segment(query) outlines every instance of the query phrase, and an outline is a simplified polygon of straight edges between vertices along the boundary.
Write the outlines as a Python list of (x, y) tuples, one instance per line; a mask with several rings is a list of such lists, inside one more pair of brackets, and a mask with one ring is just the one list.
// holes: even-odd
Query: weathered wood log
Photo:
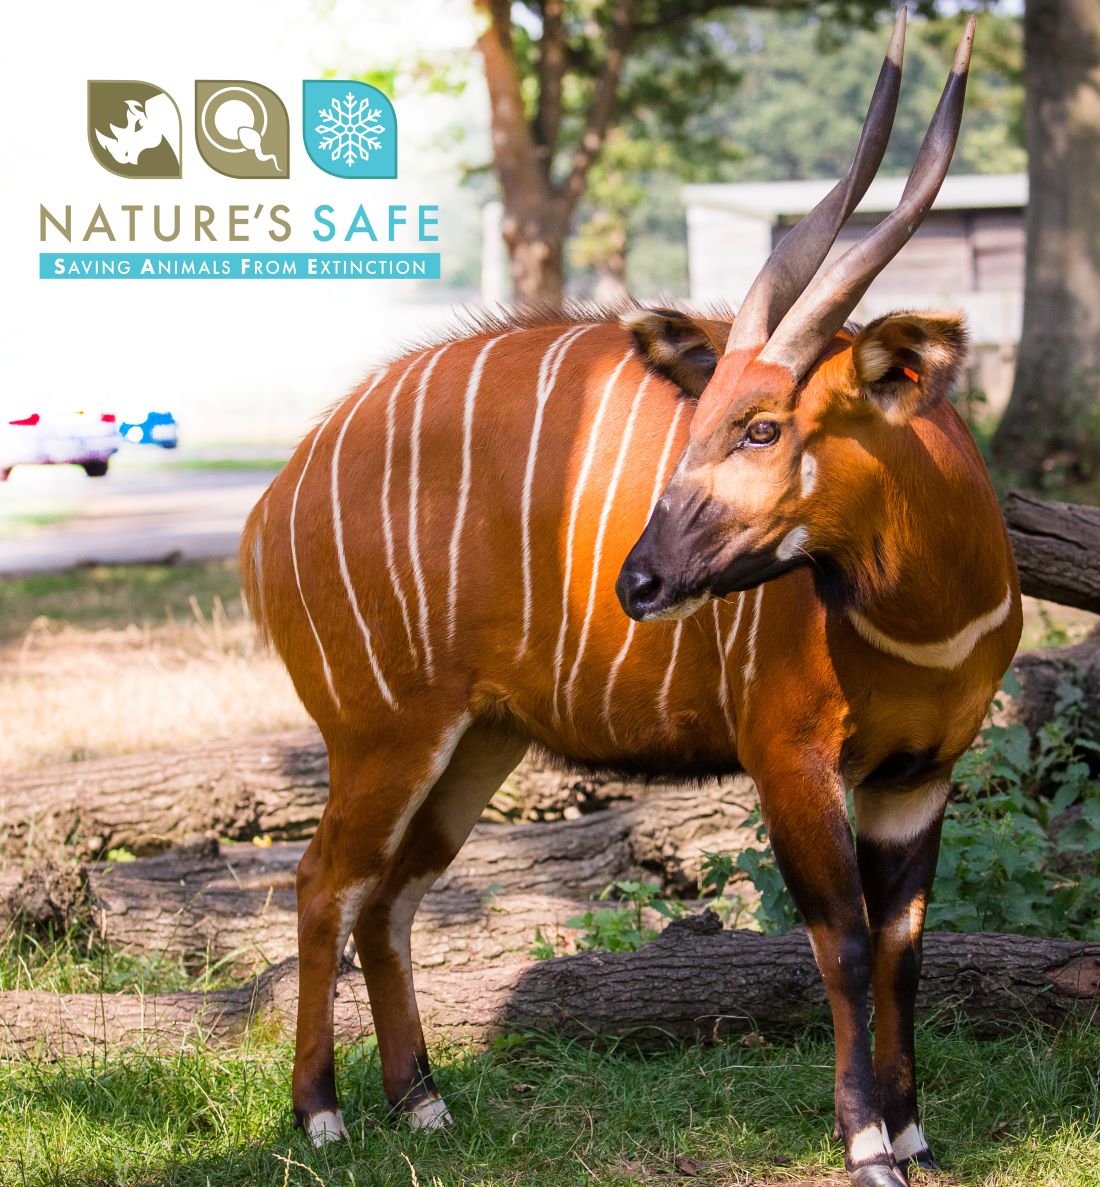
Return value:
[[(414, 959), (423, 968), (441, 963), (447, 952), (467, 952), (465, 959), (493, 959), (530, 948), (536, 927), (559, 926), (614, 880), (649, 878), (680, 897), (696, 893), (704, 850), (739, 851), (754, 842), (755, 832), (744, 823), (756, 800), (751, 783), (743, 776), (713, 788), (666, 788), (637, 803), (574, 820), (532, 825), (481, 824), (423, 906), (414, 935)], [(224, 961), (237, 970), (255, 971), (296, 952), (295, 869), (306, 843), (222, 845), (210, 840), (130, 862), (94, 864), (87, 869), (87, 900), (91, 902), (98, 928), (113, 946), (124, 951), (176, 954), (192, 962)], [(66, 911), (84, 909), (72, 886), (72, 870), (0, 873), (0, 914), (66, 922)]]
[(1068, 676), (1079, 684), (1089, 702), (1100, 710), (1100, 637), (1095, 634), (1073, 646), (1034, 650), (1020, 653), (1013, 662), (1012, 669), (1021, 685), (1021, 693), (1007, 705), (1007, 714), (1010, 720), (1021, 722), (1033, 733), (1053, 717), (1058, 686)]
[[(804, 931), (771, 938), (747, 931), (722, 931), (715, 916), (706, 914), (670, 926), (658, 939), (637, 953), (591, 953), (541, 962), (525, 959), (479, 966), (444, 967), (416, 975), (421, 1011), (430, 1038), (486, 1043), (499, 1033), (527, 1029), (554, 1030), (579, 1037), (633, 1033), (691, 1039), (760, 1031), (803, 1022), (821, 1007), (823, 990)], [(191, 1042), (231, 1043), (258, 1021), (267, 1033), (291, 1033), (296, 1002), (296, 962), (288, 960), (239, 989), (142, 997), (134, 995), (63, 995), (18, 991), (0, 993), (0, 1058), (23, 1056), (46, 1058), (82, 1054), (101, 1046), (175, 1050)], [(920, 1006), (949, 1005), (982, 1027), (1001, 1028), (1029, 1016), (1055, 1025), (1074, 1015), (1096, 1024), (1100, 999), (1100, 945), (1029, 937), (932, 933), (927, 936)], [(335, 1017), (337, 1038), (349, 1042), (371, 1031), (370, 1010), (359, 971), (343, 972), (337, 986)]]
[(328, 794), (327, 754), (315, 729), (227, 740), (173, 750), (63, 764), (0, 775), (0, 849), (9, 857), (20, 855), (31, 837), (39, 848), (63, 842), (69, 855), (95, 859), (115, 847), (139, 853), (151, 852), (209, 831), (234, 840), (267, 834), (280, 839), (307, 835), (315, 826)]
[(1060, 604), (1100, 613), (1100, 508), (1040, 499), (1024, 490), (1011, 489), (1005, 499), (1004, 514), (1017, 562), (1023, 593)]
[[(327, 755), (318, 731), (311, 729), (233, 739), (176, 749), (0, 773), (0, 853), (9, 858), (19, 857), (31, 841), (39, 852), (64, 844), (68, 856), (96, 860), (114, 847), (145, 855), (208, 833), (234, 841), (267, 835), (279, 841), (311, 836), (328, 796)], [(487, 816), (498, 821), (570, 818), (645, 794), (643, 786), (599, 775), (577, 775), (530, 761), (523, 763), (494, 798)]]

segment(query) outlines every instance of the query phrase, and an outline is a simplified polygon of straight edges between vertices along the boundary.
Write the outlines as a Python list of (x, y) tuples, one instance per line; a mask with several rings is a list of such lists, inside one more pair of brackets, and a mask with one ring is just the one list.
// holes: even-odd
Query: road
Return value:
[(222, 469), (184, 468), (179, 462), (201, 463), (210, 459), (170, 457), (163, 459), (117, 458), (108, 477), (90, 480), (76, 467), (31, 467), (16, 470), (9, 482), (0, 486), (0, 574), (8, 575), (61, 570), (92, 563), (128, 563), (217, 559), (235, 554), (246, 516), (278, 468)]

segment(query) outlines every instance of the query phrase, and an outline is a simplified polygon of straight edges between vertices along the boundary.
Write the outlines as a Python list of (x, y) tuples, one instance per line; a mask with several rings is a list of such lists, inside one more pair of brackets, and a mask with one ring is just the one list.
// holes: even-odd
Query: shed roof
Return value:
[[(704, 184), (684, 185), (682, 192), (686, 205), (726, 210), (773, 223), (786, 216), (801, 216), (810, 210), (836, 182), (830, 178), (798, 181)], [(1027, 205), (1028, 181), (1025, 173), (947, 176), (934, 205), (934, 210), (1019, 208)], [(906, 179), (902, 177), (875, 178), (857, 209), (858, 213), (881, 213), (893, 210), (898, 204)]]

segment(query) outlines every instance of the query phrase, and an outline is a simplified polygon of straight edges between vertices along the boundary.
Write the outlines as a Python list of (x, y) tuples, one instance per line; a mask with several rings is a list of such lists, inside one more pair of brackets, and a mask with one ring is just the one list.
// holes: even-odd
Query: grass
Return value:
[[(103, 1054), (51, 1065), (32, 1062), (0, 1064), (0, 1182), (82, 1187), (117, 1183), (187, 1187), (228, 1184), (479, 1184), (483, 1186), (690, 1183), (731, 1185), (804, 1179), (842, 1181), (842, 1151), (829, 1137), (832, 1125), (832, 1043), (824, 1028), (751, 1046), (736, 1043), (640, 1049), (628, 1042), (595, 1046), (530, 1035), (483, 1054), (457, 1049), (436, 1051), (437, 1078), (457, 1121), (449, 1133), (417, 1134), (387, 1122), (373, 1042), (342, 1050), (339, 1071), (351, 1142), (315, 1152), (291, 1124), (288, 1101), (291, 1052), (286, 1044), (257, 1041), (235, 1051), (189, 1050), (165, 1056)], [(942, 1017), (919, 1032), (927, 1130), (952, 1183), (996, 1187), (1093, 1187), (1100, 1182), (1100, 1038), (1095, 1027), (1073, 1026), (1056, 1033), (1030, 1029), (1001, 1040), (985, 1040)]]
[(191, 598), (207, 606), (217, 597), (232, 614), (240, 612), (241, 600), (237, 562), (226, 560), (199, 564), (161, 565), (99, 566), (58, 573), (48, 573), (0, 581), (0, 645), (18, 642), (35, 623), (47, 618), (56, 623), (91, 630), (116, 630), (165, 622), (170, 617), (187, 619), (191, 614)]
[(207, 472), (224, 472), (256, 471), (271, 472), (281, 470), (288, 460), (287, 454), (280, 457), (238, 458), (218, 458), (206, 459), (196, 458), (161, 460), (158, 464), (158, 469), (165, 469)]
[(243, 605), (234, 561), (172, 566), (104, 566), (60, 574), (43, 574), (0, 584), (0, 770), (181, 745), (217, 737), (305, 726), (309, 721), (279, 660), (259, 648)]

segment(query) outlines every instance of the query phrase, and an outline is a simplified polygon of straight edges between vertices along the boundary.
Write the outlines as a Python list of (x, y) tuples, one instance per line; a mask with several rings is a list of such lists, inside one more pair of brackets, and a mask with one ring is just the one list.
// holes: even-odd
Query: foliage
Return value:
[[(1053, 715), (1033, 737), (1022, 724), (988, 725), (977, 744), (956, 763), (953, 779), (955, 789), (945, 815), (939, 863), (927, 916), (928, 927), (962, 932), (995, 931), (1095, 939), (1100, 937), (1100, 781), (1091, 773), (1100, 763), (1100, 732), (1090, 713), (1085, 695), (1077, 680), (1064, 678), (1057, 688)], [(797, 919), (769, 847), (741, 853), (736, 861), (763, 896), (755, 917), (766, 933), (787, 931)], [(1010, 696), (1020, 691), (1010, 672), (1003, 685)]]
[(1032, 737), (1022, 724), (988, 726), (980, 744), (962, 757), (955, 769), (956, 794), (947, 811), (936, 884), (929, 906), (929, 926), (961, 931), (1001, 931), (1095, 939), (1100, 936), (1100, 783), (1089, 771), (1100, 755), (1100, 734), (1090, 716), (1084, 693), (1077, 682), (1064, 678), (1057, 688), (1053, 717)]
[(577, 931), (576, 946), (578, 951), (636, 951), (657, 936), (656, 930), (647, 925), (644, 918), (647, 908), (668, 919), (680, 918), (685, 912), (680, 902), (662, 897), (659, 883), (626, 880), (615, 882), (604, 888), (599, 897), (602, 902), (616, 896), (621, 905), (607, 908), (593, 908), (566, 921), (566, 926)]
[[(0, 1183), (86, 1187), (129, 1184), (165, 1187), (258, 1184), (286, 1187), (451, 1185), (569, 1187), (585, 1182), (617, 1187), (660, 1182), (713, 1185), (793, 1179), (832, 1182), (843, 1175), (843, 1149), (829, 1138), (833, 1112), (832, 1038), (826, 1027), (770, 1032), (763, 1046), (729, 1040), (640, 1048), (626, 1041), (592, 1044), (542, 1036), (512, 1036), (485, 1054), (457, 1048), (432, 1050), (437, 1080), (456, 1121), (446, 1135), (389, 1123), (373, 1040), (338, 1050), (338, 1074), (351, 1141), (315, 1149), (294, 1125), (289, 1104), (290, 1044), (250, 1037), (237, 1047), (220, 1049), (191, 1044), (164, 1055), (96, 1050), (95, 1056), (52, 1063), (33, 1059), (0, 1063)], [(1023, 1023), (997, 1039), (982, 1039), (943, 1016), (920, 1024), (917, 1039), (926, 1129), (953, 1182), (1016, 1186), (1096, 1187), (1100, 1148), (1096, 1069), (1100, 1064), (1100, 1028), (1085, 1023), (1053, 1033)], [(689, 1158), (698, 1166), (690, 1178), (676, 1167)]]
[[(642, 88), (662, 85), (667, 49), (661, 44), (638, 51), (629, 66), (620, 126), (612, 132), (592, 173), (572, 246), (571, 263), (583, 280), (585, 268), (599, 273), (625, 266), (631, 289), (644, 293), (667, 292), (684, 270), (684, 259), (670, 256), (669, 245), (683, 242), (683, 210), (678, 194), (680, 183), (801, 179), (839, 176), (848, 166), (883, 50), (885, 30), (865, 12), (859, 28), (837, 20), (834, 11), (802, 13), (735, 8), (711, 15), (691, 30), (691, 46), (673, 47), (680, 67), (689, 75), (680, 89), (682, 111), (668, 112)], [(1019, 19), (988, 12), (982, 19), (968, 91), (967, 112), (953, 167), (960, 172), (1012, 172), (1026, 167), (1023, 139), (1022, 35)], [(892, 135), (881, 171), (884, 176), (908, 173), (935, 105), (959, 30), (959, 17), (912, 21), (907, 36), (905, 78)]]

